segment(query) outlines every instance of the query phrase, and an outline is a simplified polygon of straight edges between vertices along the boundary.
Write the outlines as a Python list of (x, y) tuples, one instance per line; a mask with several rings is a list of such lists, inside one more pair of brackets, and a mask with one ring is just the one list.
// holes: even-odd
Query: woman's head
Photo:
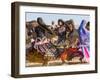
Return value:
[(86, 28), (89, 32), (90, 28), (90, 22), (87, 22), (85, 29)]
[(40, 16), (39, 18), (38, 16), (37, 21), (39, 25), (44, 24), (43, 20)]
[(64, 21), (61, 19), (58, 20), (58, 25), (60, 26), (64, 25)]
[(31, 24), (32, 28), (34, 28), (38, 26), (38, 25), (37, 21), (33, 20), (32, 22), (31, 20)]
[(73, 31), (74, 27), (74, 23), (72, 19), (67, 21), (66, 20), (66, 25), (69, 31)]

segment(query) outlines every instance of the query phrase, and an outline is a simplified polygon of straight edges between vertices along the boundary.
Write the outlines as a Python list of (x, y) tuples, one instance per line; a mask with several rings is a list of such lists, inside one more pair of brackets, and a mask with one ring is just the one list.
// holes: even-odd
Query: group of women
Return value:
[(43, 20), (43, 19), (39, 17), (38, 16), (37, 21), (26, 22), (26, 52), (28, 53), (30, 51), (34, 50), (34, 49), (38, 51), (36, 52), (42, 53), (40, 54), (44, 56), (47, 55), (52, 54), (55, 59), (60, 58), (64, 64), (66, 60), (68, 61), (73, 59), (75, 57), (81, 57), (78, 59), (82, 62), (83, 58), (86, 62), (89, 62), (89, 56), (90, 58), (89, 52), (90, 48), (89, 44), (90, 42), (90, 25), (89, 21), (83, 20), (81, 22), (77, 30), (75, 27), (75, 25), (73, 20), (72, 19), (65, 21), (61, 20), (63, 19), (58, 19), (57, 24), (56, 25), (53, 21), (51, 25), (46, 25)]

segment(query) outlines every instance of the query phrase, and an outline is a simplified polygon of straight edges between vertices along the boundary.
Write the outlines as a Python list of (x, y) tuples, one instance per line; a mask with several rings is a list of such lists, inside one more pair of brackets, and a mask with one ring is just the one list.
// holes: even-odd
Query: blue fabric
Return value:
[(90, 32), (87, 30), (85, 28), (86, 25), (85, 20), (82, 20), (81, 24), (80, 25), (78, 30), (80, 38), (80, 44), (82, 45), (86, 45), (89, 51), (90, 38)]

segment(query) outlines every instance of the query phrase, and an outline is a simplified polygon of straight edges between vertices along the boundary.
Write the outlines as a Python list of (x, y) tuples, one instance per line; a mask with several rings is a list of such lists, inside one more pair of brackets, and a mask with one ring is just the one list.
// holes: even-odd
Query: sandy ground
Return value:
[[(59, 59), (59, 60), (48, 61), (48, 64), (44, 66), (57, 66), (60, 65), (58, 66), (65, 65), (75, 65), (79, 64), (77, 65), (82, 64), (90, 64), (84, 60), (82, 61), (84, 62), (80, 62), (77, 57), (75, 59), (74, 57), (71, 61), (67, 61), (66, 59), (65, 63), (61, 63), (63, 62)], [(26, 67), (36, 67), (43, 66), (43, 64), (41, 63), (37, 63), (26, 61)]]

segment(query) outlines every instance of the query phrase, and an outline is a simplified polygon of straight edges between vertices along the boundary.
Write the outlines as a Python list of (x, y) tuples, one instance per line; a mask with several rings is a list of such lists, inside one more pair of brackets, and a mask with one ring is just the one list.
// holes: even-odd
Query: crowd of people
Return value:
[(53, 55), (55, 59), (60, 58), (61, 58), (61, 59), (64, 64), (65, 60), (70, 60), (75, 57), (81, 57), (78, 59), (82, 62), (83, 58), (86, 62), (89, 62), (89, 55), (90, 57), (89, 53), (90, 45), (89, 47), (90, 39), (90, 22), (85, 20), (82, 20), (77, 30), (75, 27), (75, 25), (73, 20), (72, 19), (65, 21), (62, 19), (58, 19), (57, 23), (56, 25), (54, 21), (51, 22), (51, 25), (46, 25), (48, 24), (44, 23), (43, 19), (40, 17), (38, 17), (37, 20), (29, 21), (31, 22), (26, 22), (26, 53), (28, 54), (29, 52), (34, 50), (34, 49), (42, 55), (44, 56), (48, 54), (48, 55), (51, 54)]

